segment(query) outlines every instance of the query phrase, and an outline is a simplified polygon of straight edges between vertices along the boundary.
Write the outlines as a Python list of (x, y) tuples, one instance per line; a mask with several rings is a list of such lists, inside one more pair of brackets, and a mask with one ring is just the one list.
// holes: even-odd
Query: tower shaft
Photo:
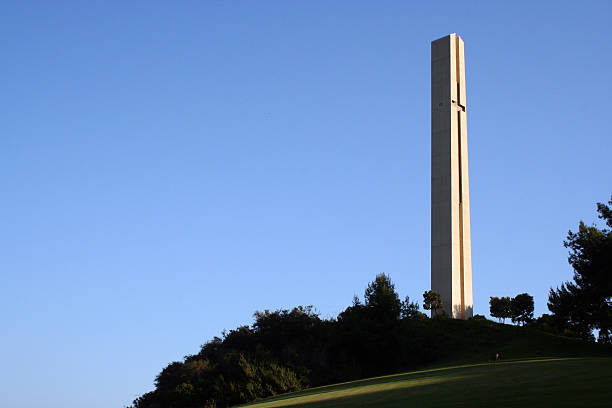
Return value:
[(432, 138), (431, 209), (431, 289), (440, 293), (446, 313), (454, 318), (467, 319), (473, 315), (470, 217), (467, 136), (464, 42), (458, 35), (452, 34), (432, 42), (431, 55), (431, 134)]

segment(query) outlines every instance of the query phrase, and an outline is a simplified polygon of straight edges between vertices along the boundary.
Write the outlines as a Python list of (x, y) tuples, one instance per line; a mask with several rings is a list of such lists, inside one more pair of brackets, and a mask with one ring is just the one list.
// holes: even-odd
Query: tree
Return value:
[(497, 318), (505, 323), (505, 318), (511, 318), (512, 314), (511, 309), (511, 301), (510, 297), (500, 297), (502, 298), (494, 297), (490, 297), (490, 315)]
[[(433, 315), (444, 315), (443, 303), (440, 295), (438, 292), (431, 290), (424, 292), (423, 296), (424, 300), (424, 306), (423, 304), (424, 309), (428, 310), (432, 310)], [(440, 311), (440, 314), (437, 312)]]
[(493, 317), (498, 318), (499, 322), (501, 322), (501, 315), (504, 313), (501, 311), (500, 298), (491, 296), (490, 299), (489, 303), (490, 307), (490, 315)]
[(399, 318), (401, 307), (401, 302), (397, 293), (395, 290), (395, 286), (388, 275), (381, 273), (376, 276), (375, 280), (369, 283), (364, 294), (364, 298), (365, 306), (372, 311), (375, 317), (385, 320), (395, 320)]
[(419, 311), (419, 306), (418, 302), (411, 302), (409, 297), (407, 295), (405, 299), (401, 304), (401, 319), (420, 319), (428, 317), (423, 313)]
[(595, 224), (588, 226), (581, 221), (577, 232), (569, 231), (563, 246), (569, 249), (568, 261), (574, 270), (573, 282), (564, 282), (559, 289), (550, 289), (548, 303), (548, 308), (552, 312), (556, 322), (572, 332), (582, 333), (583, 338), (590, 338), (593, 329), (599, 329), (599, 340), (603, 342), (609, 342), (612, 332), (612, 196), (607, 204), (597, 203), (598, 218), (604, 221), (608, 228), (598, 228)]
[(593, 326), (587, 317), (588, 313), (588, 299), (583, 299), (584, 293), (574, 284), (570, 282), (565, 282), (556, 290), (549, 290), (548, 308), (552, 313), (551, 322), (556, 329), (565, 336), (572, 337), (578, 337), (588, 341), (595, 341), (593, 334)]
[(532, 320), (533, 319), (534, 305), (533, 297), (526, 293), (522, 293), (511, 299), (510, 304), (511, 316), (512, 322), (519, 322), (523, 324)]

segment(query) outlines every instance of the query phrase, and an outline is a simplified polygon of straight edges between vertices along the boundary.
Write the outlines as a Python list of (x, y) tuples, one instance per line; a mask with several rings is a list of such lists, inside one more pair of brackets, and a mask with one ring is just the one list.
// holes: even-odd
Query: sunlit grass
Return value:
[(298, 393), (287, 394), (244, 406), (257, 408), (290, 407), (326, 408), (331, 407), (439, 407), (448, 406), (483, 407), (487, 406), (506, 407), (561, 406), (611, 406), (612, 396), (612, 358), (563, 358), (545, 359), (537, 359), (506, 361), (494, 363), (467, 364), (422, 370), (315, 388)]

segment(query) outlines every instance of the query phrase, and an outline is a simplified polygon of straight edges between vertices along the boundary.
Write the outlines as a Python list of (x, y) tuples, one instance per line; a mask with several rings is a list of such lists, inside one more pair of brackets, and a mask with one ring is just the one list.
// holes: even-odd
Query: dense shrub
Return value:
[(220, 359), (213, 363), (209, 360), (196, 357), (187, 358), (185, 362), (176, 362), (169, 364), (156, 378), (156, 390), (146, 394), (134, 401), (134, 406), (138, 408), (145, 407), (149, 408), (164, 407), (223, 407), (278, 394), (302, 389), (302, 385), (295, 372), (289, 368), (269, 359), (250, 358), (239, 352), (230, 350), (219, 355)]

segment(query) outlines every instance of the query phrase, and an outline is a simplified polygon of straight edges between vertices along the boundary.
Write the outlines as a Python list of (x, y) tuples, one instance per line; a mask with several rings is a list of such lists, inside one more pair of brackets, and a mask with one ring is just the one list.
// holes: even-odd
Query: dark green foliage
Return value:
[(490, 297), (490, 312), (491, 316), (497, 318), (505, 323), (506, 318), (512, 318), (511, 297)]
[(553, 314), (554, 323), (559, 330), (575, 333), (586, 339), (592, 338), (592, 329), (598, 329), (600, 342), (609, 342), (612, 331), (612, 230), (608, 228), (612, 228), (612, 196), (607, 206), (601, 202), (597, 204), (598, 217), (604, 221), (607, 227), (599, 229), (595, 225), (587, 226), (581, 221), (577, 232), (569, 231), (564, 246), (569, 249), (568, 261), (574, 269), (573, 281), (563, 283), (560, 288), (549, 290), (548, 308)]
[(506, 318), (511, 318), (513, 323), (520, 323), (524, 324), (533, 320), (534, 304), (533, 297), (526, 293), (522, 293), (513, 298), (507, 297), (490, 297), (490, 312), (491, 316), (495, 317), (504, 322)]
[(409, 297), (407, 295), (405, 299), (401, 304), (401, 319), (428, 319), (427, 315), (421, 312), (420, 313), (418, 302), (411, 302)]
[(586, 294), (576, 286), (569, 282), (565, 282), (558, 289), (549, 291), (548, 307), (552, 314), (550, 324), (554, 326), (556, 330), (571, 337), (579, 337), (589, 341), (596, 341), (592, 333), (594, 325), (590, 322), (588, 308), (589, 300), (583, 299)]
[(395, 320), (399, 318), (402, 304), (396, 291), (395, 292), (395, 287), (388, 275), (382, 273), (377, 275), (374, 281), (369, 284), (365, 291), (364, 298), (366, 307), (368, 307), (373, 316), (378, 319), (389, 320)]
[[(198, 354), (185, 357), (185, 361), (171, 363), (156, 377), (156, 390), (143, 395), (134, 402), (134, 408), (159, 408), (224, 407), (306, 387), (390, 372), (414, 364), (436, 360), (437, 348), (432, 345), (433, 334), (421, 336), (422, 328), (400, 324), (428, 319), (418, 309), (418, 304), (409, 301), (401, 302), (390, 277), (381, 273), (365, 290), (363, 305), (356, 296), (352, 305), (339, 315), (337, 320), (321, 320), (310, 306), (284, 310), (255, 312), (253, 326), (242, 326), (206, 343)], [(428, 352), (419, 351), (427, 346)]]
[(524, 324), (532, 320), (533, 319), (534, 305), (534, 301), (532, 296), (526, 293), (523, 293), (516, 296), (510, 300), (510, 306), (511, 316), (512, 322), (518, 322)]
[(533, 320), (527, 324), (528, 327), (540, 330), (545, 332), (563, 336), (577, 338), (589, 341), (590, 342), (594, 342), (595, 338), (590, 328), (587, 325), (570, 327), (559, 320), (557, 316), (548, 314), (544, 314), (538, 318)]
[[(257, 313), (253, 329), (244, 326), (225, 334), (224, 339), (216, 338), (204, 345), (197, 355), (187, 356), (184, 362), (175, 362), (168, 365), (156, 378), (156, 390), (146, 394), (134, 401), (134, 408), (225, 407), (264, 397), (302, 389), (306, 382), (301, 377), (307, 371), (303, 368), (297, 370), (282, 362), (283, 351), (274, 353), (262, 346), (261, 338), (276, 333), (280, 339), (283, 334), (290, 337), (300, 333), (311, 335), (314, 325), (321, 320), (308, 308), (300, 307), (289, 311), (285, 310), (274, 312)], [(279, 345), (269, 342), (268, 346), (272, 348)]]
[(438, 316), (440, 315), (444, 315), (443, 305), (440, 294), (438, 292), (431, 290), (424, 292), (423, 296), (424, 300), (424, 306), (423, 304), (424, 309), (428, 310), (432, 310), (433, 314)]

